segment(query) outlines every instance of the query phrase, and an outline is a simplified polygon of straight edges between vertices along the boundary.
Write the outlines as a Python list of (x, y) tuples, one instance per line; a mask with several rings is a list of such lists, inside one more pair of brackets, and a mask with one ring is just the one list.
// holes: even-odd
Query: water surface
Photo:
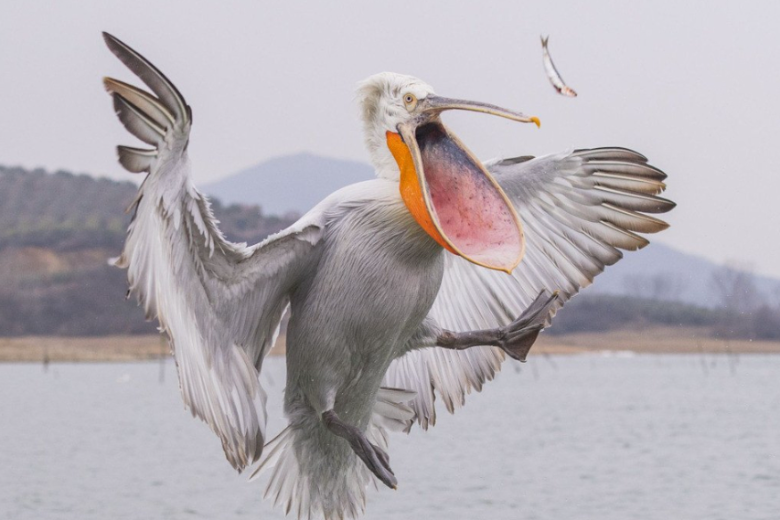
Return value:
[[(370, 491), (366, 519), (406, 520), (411, 519), (583, 519), (778, 519), (780, 510), (780, 356), (671, 355), (667, 356), (587, 356), (535, 357), (526, 365), (507, 364), (502, 374), (453, 417), (441, 410), (436, 428), (391, 437), (391, 462), (399, 481), (399, 491)], [(285, 516), (261, 498), (263, 486), (236, 474), (225, 460), (217, 437), (183, 410), (172, 363), (132, 363), (124, 364), (54, 364), (45, 371), (39, 364), (0, 364), (0, 519), (45, 519), (279, 519)], [(269, 431), (273, 434), (285, 425), (280, 412), (285, 360), (269, 359), (261, 379), (269, 393)]]

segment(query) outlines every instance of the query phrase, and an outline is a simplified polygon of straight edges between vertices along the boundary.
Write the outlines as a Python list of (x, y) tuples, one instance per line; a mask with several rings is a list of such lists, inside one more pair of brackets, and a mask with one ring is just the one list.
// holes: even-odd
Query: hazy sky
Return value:
[[(780, 179), (780, 42), (777, 36), (780, 2), (581, 2), (467, 2), (442, 1), (344, 2), (167, 2), (135, 0), (131, 2), (2, 2), (0, 17), (0, 164), (56, 169), (127, 178), (115, 160), (114, 145), (134, 143), (115, 118), (100, 80), (106, 74), (129, 80), (132, 76), (105, 48), (99, 31), (108, 30), (146, 55), (175, 82), (195, 111), (191, 147), (197, 183), (214, 180), (271, 157), (305, 150), (330, 156), (367, 161), (353, 98), (355, 82), (383, 69), (415, 75), (432, 84), (439, 94), (493, 102), (541, 117), (542, 130), (478, 114), (452, 114), (444, 117), (461, 139), (481, 157), (550, 153), (566, 148), (617, 145), (635, 148), (669, 174), (667, 195), (679, 204), (669, 218), (672, 225), (658, 240), (717, 261), (738, 261), (764, 273), (780, 276), (780, 211), (777, 202)], [(550, 34), (550, 50), (566, 81), (581, 94), (574, 100), (555, 95), (542, 70), (539, 34)]]

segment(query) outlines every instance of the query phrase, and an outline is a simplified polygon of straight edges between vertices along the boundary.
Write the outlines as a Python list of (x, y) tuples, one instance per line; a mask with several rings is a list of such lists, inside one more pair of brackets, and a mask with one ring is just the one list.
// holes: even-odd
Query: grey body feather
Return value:
[[(667, 224), (643, 213), (669, 210), (673, 204), (655, 196), (664, 189), (662, 172), (647, 165), (645, 157), (625, 149), (580, 150), (536, 159), (494, 161), (487, 164), (517, 209), (526, 230), (526, 257), (512, 275), (486, 270), (444, 251), (417, 225), (404, 204), (392, 175), (343, 188), (323, 201), (291, 227), (252, 247), (223, 239), (206, 200), (192, 185), (186, 149), (193, 114), (177, 89), (144, 58), (118, 40), (106, 34), (108, 47), (149, 86), (154, 95), (114, 80), (105, 80), (120, 119), (130, 132), (155, 147), (150, 150), (120, 147), (120, 161), (130, 172), (150, 172), (139, 190), (124, 250), (114, 264), (128, 269), (128, 283), (150, 319), (158, 319), (175, 355), (184, 403), (220, 437), (227, 459), (239, 471), (259, 460), (258, 470), (270, 475), (265, 494), (300, 517), (355, 518), (365, 509), (365, 489), (375, 478), (345, 442), (324, 428), (321, 413), (332, 409), (345, 421), (365, 431), (369, 441), (387, 450), (387, 430), (408, 431), (415, 418), (424, 429), (435, 423), (434, 394), (438, 394), (450, 412), (464, 403), (465, 395), (496, 375), (505, 356), (492, 346), (450, 351), (434, 346), (442, 330), (466, 331), (507, 325), (528, 307), (541, 290), (560, 291), (560, 306), (622, 255), (619, 249), (638, 249), (648, 242), (634, 232), (658, 232)], [(275, 339), (282, 314), (289, 307), (291, 314), (287, 336), (287, 382), (284, 407), (290, 425), (265, 446), (265, 394), (257, 379), (264, 359)]]

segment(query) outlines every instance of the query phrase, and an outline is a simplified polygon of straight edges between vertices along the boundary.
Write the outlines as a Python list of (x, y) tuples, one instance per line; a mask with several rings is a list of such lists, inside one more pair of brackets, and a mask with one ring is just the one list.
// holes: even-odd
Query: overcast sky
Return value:
[[(212, 181), (271, 157), (302, 151), (367, 162), (353, 98), (355, 83), (383, 69), (415, 75), (432, 84), (439, 94), (493, 102), (541, 117), (542, 129), (477, 114), (448, 114), (444, 118), (468, 146), (482, 157), (551, 153), (565, 148), (619, 145), (636, 149), (669, 174), (667, 195), (679, 204), (669, 217), (672, 227), (657, 240), (718, 261), (734, 261), (780, 277), (780, 210), (777, 203), (780, 174), (780, 42), (778, 36), (779, 2), (581, 2), (481, 2), (365, 2), (187, 2), (129, 1), (2, 2), (0, 17), (0, 164), (67, 170), (127, 179), (115, 160), (114, 145), (134, 143), (115, 118), (100, 80), (105, 74), (128, 80), (133, 78), (105, 48), (99, 31), (108, 30), (147, 56), (175, 82), (195, 111), (191, 147), (197, 183)], [(563, 77), (581, 95), (573, 100), (555, 95), (542, 70), (539, 34), (550, 34), (550, 50)]]

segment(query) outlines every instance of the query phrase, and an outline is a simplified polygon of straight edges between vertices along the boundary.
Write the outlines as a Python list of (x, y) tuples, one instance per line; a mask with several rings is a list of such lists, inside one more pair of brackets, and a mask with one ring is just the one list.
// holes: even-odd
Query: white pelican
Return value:
[[(365, 509), (365, 487), (376, 478), (392, 488), (397, 484), (387, 456), (387, 429), (409, 430), (416, 419), (424, 430), (435, 422), (434, 390), (450, 412), (463, 404), (465, 394), (495, 376), (506, 354), (521, 361), (559, 307), (606, 267), (623, 257), (619, 249), (636, 250), (649, 242), (634, 232), (651, 233), (667, 228), (667, 223), (645, 214), (669, 211), (675, 204), (656, 196), (664, 189), (664, 174), (637, 152), (621, 148), (578, 150), (537, 158), (524, 157), (480, 163), (440, 121), (442, 110), (470, 110), (538, 124), (538, 119), (491, 105), (440, 97), (423, 81), (407, 76), (382, 72), (359, 85), (365, 139), (378, 179), (349, 186), (329, 196), (291, 227), (251, 247), (225, 241), (205, 199), (192, 185), (187, 149), (193, 113), (176, 87), (152, 64), (117, 38), (104, 34), (108, 48), (151, 89), (152, 94), (112, 78), (104, 79), (119, 119), (133, 135), (152, 146), (148, 150), (119, 146), (119, 161), (128, 171), (148, 173), (133, 204), (135, 211), (122, 254), (114, 263), (128, 270), (129, 292), (136, 294), (149, 319), (157, 318), (174, 351), (184, 403), (219, 436), (228, 460), (239, 471), (260, 460), (257, 470), (273, 467), (265, 493), (300, 517), (355, 518)], [(265, 357), (273, 343), (286, 308), (291, 312), (287, 334), (286, 428), (266, 445), (265, 393), (257, 380)]]

